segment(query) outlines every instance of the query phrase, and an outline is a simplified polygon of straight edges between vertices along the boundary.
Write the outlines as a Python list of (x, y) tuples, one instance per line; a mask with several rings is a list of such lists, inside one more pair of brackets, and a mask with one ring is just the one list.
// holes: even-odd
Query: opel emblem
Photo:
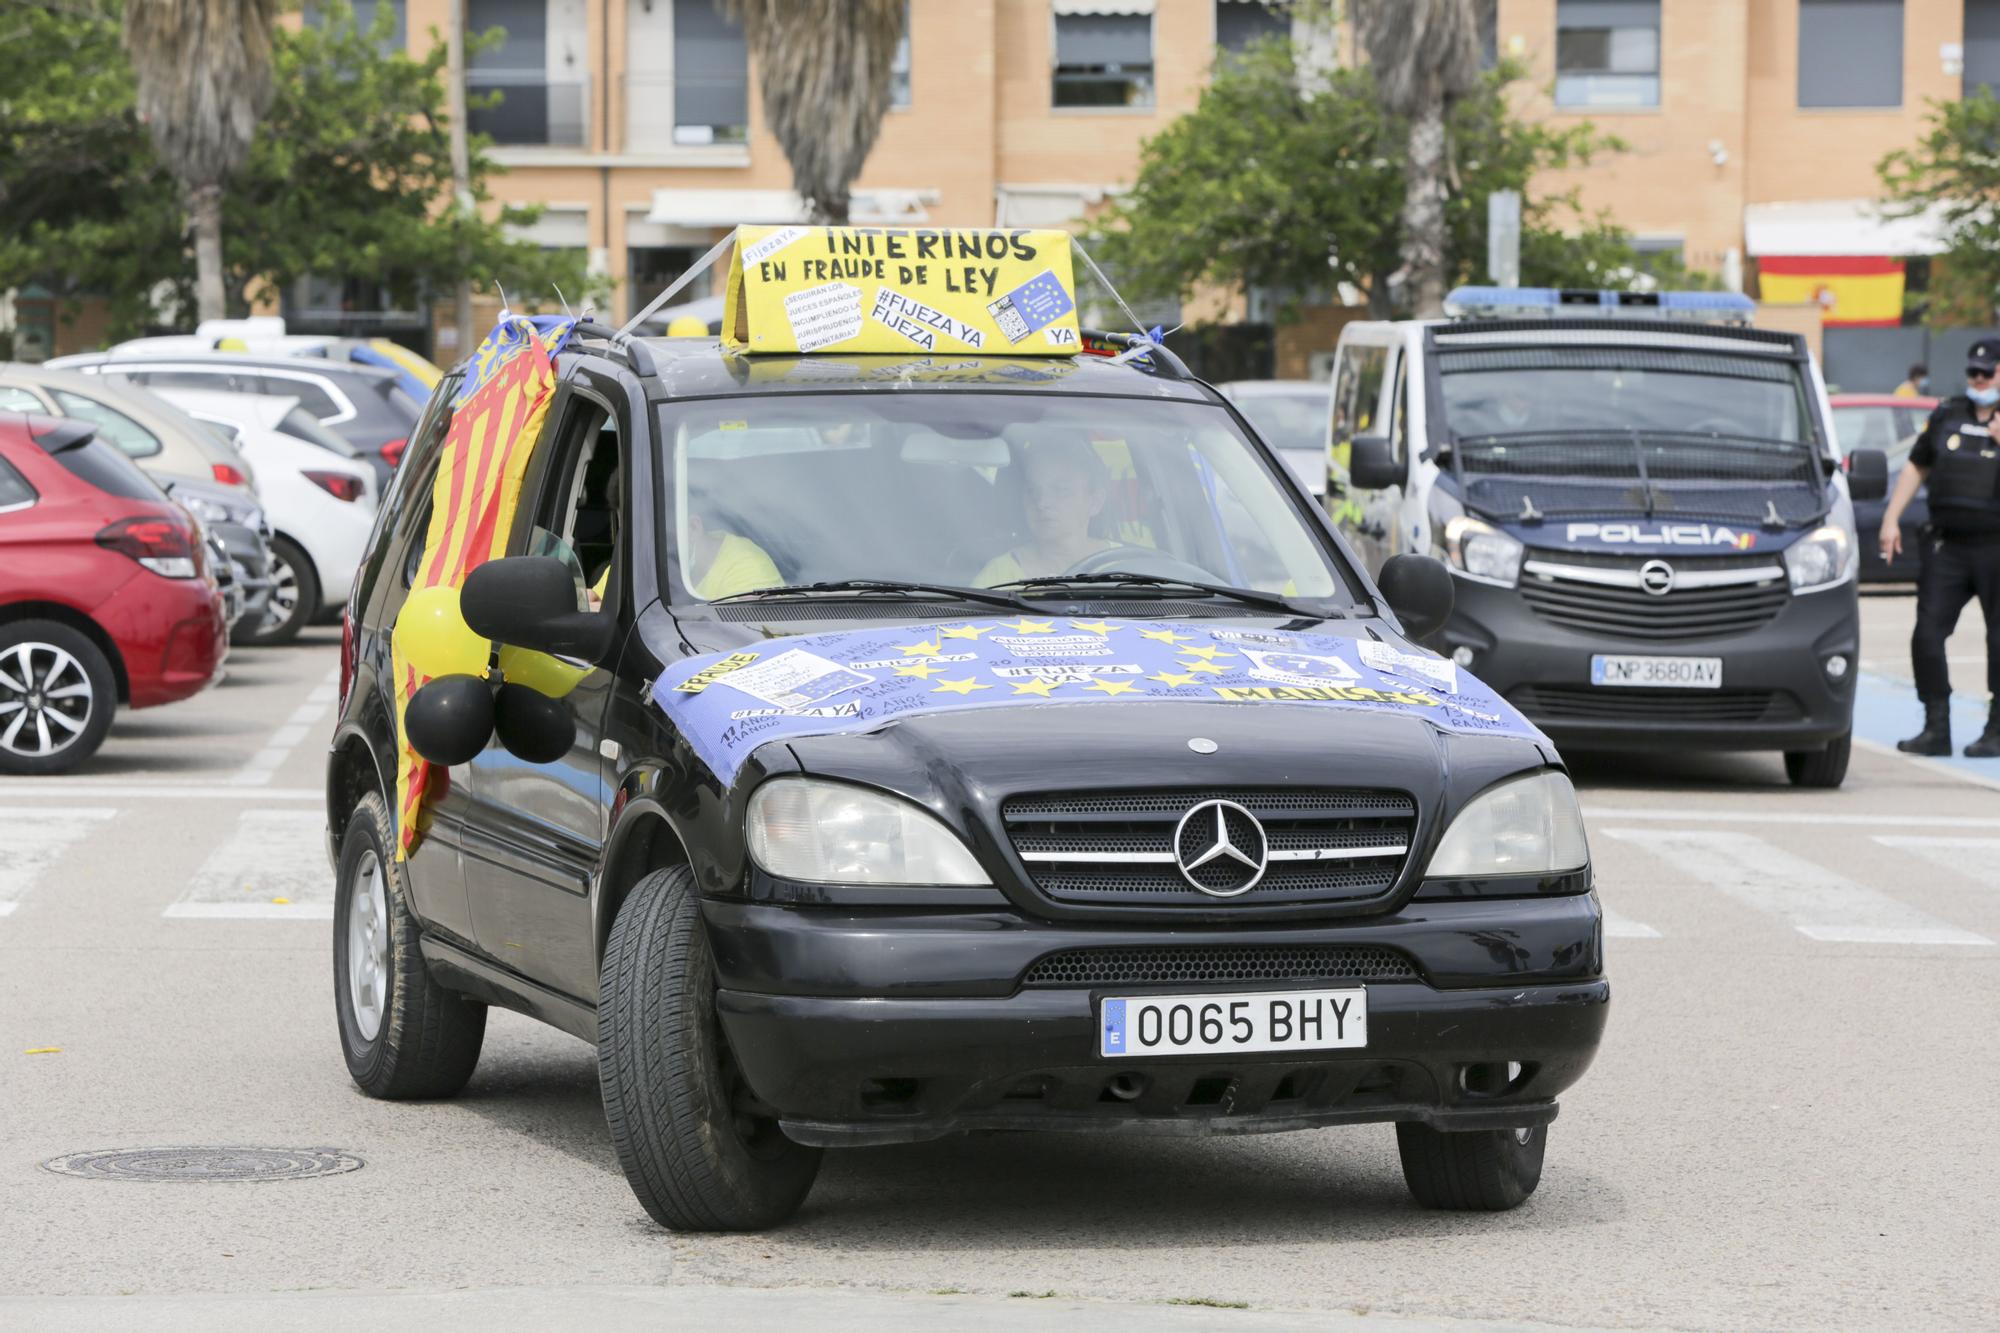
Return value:
[(1187, 742), (1188, 748), (1195, 753), (1207, 755), (1216, 753), (1219, 747), (1214, 740), (1204, 737), (1192, 737)]
[(1268, 850), (1264, 828), (1251, 812), (1233, 801), (1209, 799), (1190, 808), (1177, 825), (1174, 842), (1175, 858), (1184, 879), (1197, 890), (1220, 899), (1244, 894), (1258, 883), (1266, 869)]
[(1650, 595), (1664, 596), (1671, 592), (1675, 584), (1675, 573), (1672, 566), (1663, 560), (1648, 560), (1639, 568), (1639, 580), (1641, 588)]

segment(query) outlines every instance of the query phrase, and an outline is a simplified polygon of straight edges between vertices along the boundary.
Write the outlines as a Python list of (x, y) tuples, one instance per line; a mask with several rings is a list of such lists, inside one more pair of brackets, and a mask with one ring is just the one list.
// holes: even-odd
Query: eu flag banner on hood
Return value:
[(775, 740), (873, 730), (898, 717), (977, 708), (1171, 701), (1222, 704), (1284, 704), (1414, 715), (1443, 730), (1543, 740), (1542, 734), (1492, 691), (1445, 659), (1369, 639), (1179, 622), (1024, 618), (878, 628), (772, 639), (738, 651), (697, 656), (670, 667), (653, 686), (653, 697), (718, 777), (729, 782), (755, 747)]

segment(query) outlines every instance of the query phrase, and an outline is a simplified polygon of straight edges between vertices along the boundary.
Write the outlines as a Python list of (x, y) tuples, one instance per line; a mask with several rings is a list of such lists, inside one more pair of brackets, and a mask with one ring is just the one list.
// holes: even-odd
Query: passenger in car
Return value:
[(1060, 574), (1091, 554), (1114, 548), (1118, 544), (1093, 535), (1091, 527), (1105, 507), (1109, 491), (1109, 472), (1099, 453), (1085, 440), (1058, 437), (1036, 440), (1025, 447), (1020, 465), (1024, 470), (1023, 510), (1031, 540), (997, 555), (984, 566), (974, 580), (978, 586), (993, 586), (1019, 579)]
[(688, 499), (687, 563), (682, 573), (692, 592), (705, 601), (763, 588), (780, 586), (786, 581), (767, 552), (753, 540), (725, 529), (701, 486), (691, 484)]

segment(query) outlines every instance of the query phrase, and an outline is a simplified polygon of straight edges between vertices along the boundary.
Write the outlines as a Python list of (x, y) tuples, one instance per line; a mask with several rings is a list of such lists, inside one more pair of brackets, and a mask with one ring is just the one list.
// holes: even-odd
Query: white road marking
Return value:
[(2000, 838), (1937, 836), (1875, 835), (1872, 840), (1887, 847), (1913, 852), (1934, 864), (1965, 878), (1986, 889), (2000, 889)]
[(1894, 825), (1900, 827), (2000, 829), (2000, 817), (1938, 816), (1863, 811), (1836, 813), (1806, 813), (1789, 810), (1749, 811), (1738, 809), (1722, 810), (1603, 807), (1586, 805), (1582, 809), (1587, 819), (1675, 823), (1693, 825), (1735, 823), (1816, 826)]
[(108, 808), (43, 807), (0, 810), (0, 918), (11, 914), (45, 874), (71, 845), (88, 837), (119, 812)]
[(1751, 834), (1729, 831), (1611, 828), (1598, 831), (1648, 850), (1698, 882), (1717, 889), (1753, 909), (1780, 917), (1808, 938), (1825, 942), (1930, 945), (1991, 945), (1991, 939), (1962, 930)]
[(264, 787), (252, 788), (235, 785), (186, 785), (164, 777), (157, 782), (145, 785), (77, 780), (50, 783), (0, 781), (0, 799), (63, 799), (174, 800), (202, 799), (271, 802), (319, 802), (325, 799), (326, 791), (311, 787), (283, 788)]
[(1899, 760), (1924, 769), (1934, 774), (1977, 786), (2000, 790), (2000, 779), (1969, 771), (1964, 764), (1945, 762), (1938, 758), (1907, 754), (1897, 750), (1891, 745), (1856, 737), (1851, 741), (1855, 748)]
[(248, 918), (331, 919), (334, 881), (324, 853), (324, 815), (314, 811), (252, 809), (241, 812), (234, 832), (203, 862), (180, 899), (162, 913), (169, 918)]
[(285, 763), (295, 748), (310, 735), (313, 729), (328, 713), (337, 695), (339, 669), (336, 665), (310, 693), (305, 702), (291, 714), (286, 723), (273, 732), (259, 752), (247, 761), (229, 780), (233, 786), (260, 786), (269, 782), (274, 772)]
[(1655, 939), (1662, 938), (1661, 933), (1653, 927), (1626, 917), (1607, 908), (1603, 917), (1603, 933), (1608, 938)]

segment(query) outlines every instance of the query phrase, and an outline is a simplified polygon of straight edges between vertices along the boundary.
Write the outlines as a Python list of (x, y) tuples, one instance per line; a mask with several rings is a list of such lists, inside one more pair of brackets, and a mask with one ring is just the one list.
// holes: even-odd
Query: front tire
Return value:
[(372, 791), (359, 801), (342, 842), (336, 885), (333, 946), (335, 999), (343, 1054), (354, 1082), (371, 1097), (396, 1100), (451, 1097), (464, 1087), (477, 1064), (486, 1024), (487, 1006), (434, 983), (420, 953), (420, 928), (410, 911), (403, 864), (394, 860), (395, 831), (383, 798)]
[(744, 1082), (727, 1047), (715, 1006), (716, 984), (713, 961), (701, 923), (693, 875), (685, 866), (653, 872), (635, 886), (617, 914), (602, 963), (599, 1014), (599, 1067), (603, 1105), (619, 1161), (635, 1195), (653, 1220), (676, 1231), (758, 1230), (786, 1221), (803, 1202), (817, 1174), (822, 1152), (790, 1141)]
[(1793, 786), (1811, 789), (1830, 789), (1840, 787), (1844, 781), (1851, 756), (1852, 730), (1839, 737), (1824, 749), (1816, 751), (1786, 751), (1784, 757), (1787, 776)]
[(1415, 1122), (1401, 1122), (1396, 1125), (1399, 1152), (1406, 1183), (1415, 1200), (1425, 1208), (1458, 1211), (1505, 1211), (1517, 1207), (1535, 1191), (1542, 1172), (1548, 1127), (1460, 1132), (1443, 1132)]
[(67, 625), (47, 620), (23, 620), (0, 626), (0, 774), (53, 775), (73, 769), (94, 755), (109, 732), (118, 700), (116, 682), (108, 658), (86, 635)]

